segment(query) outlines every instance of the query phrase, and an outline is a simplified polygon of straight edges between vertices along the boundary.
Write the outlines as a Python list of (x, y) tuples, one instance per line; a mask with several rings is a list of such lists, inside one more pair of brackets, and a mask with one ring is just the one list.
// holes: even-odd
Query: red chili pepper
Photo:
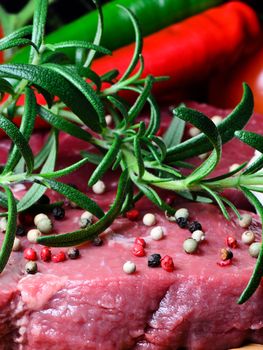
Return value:
[(141, 257), (145, 256), (145, 251), (142, 245), (138, 244), (135, 244), (133, 247), (132, 251), (133, 255), (138, 256), (136, 257)]
[[(223, 69), (225, 65), (229, 66), (237, 61), (239, 57), (250, 52), (255, 49), (255, 44), (261, 38), (260, 24), (257, 15), (252, 8), (241, 2), (234, 1), (211, 9), (168, 27), (158, 32), (144, 38), (143, 54), (145, 65), (143, 75), (144, 77), (150, 74), (154, 76), (168, 76), (171, 78), (164, 82), (155, 83), (153, 91), (159, 96), (172, 89), (185, 89), (195, 82), (199, 82), (205, 79), (208, 75), (216, 70)], [(133, 55), (134, 47), (134, 43), (114, 51), (112, 57), (104, 56), (94, 61), (92, 67), (99, 75), (103, 74), (113, 69), (117, 69), (122, 75), (128, 66)]]
[(26, 248), (24, 251), (24, 258), (31, 261), (36, 261), (37, 259), (37, 255), (36, 251), (32, 248)]
[(125, 215), (129, 220), (134, 221), (138, 219), (140, 214), (138, 210), (136, 209), (132, 209), (128, 211), (125, 214)]
[(175, 267), (174, 268), (174, 263), (172, 257), (171, 257), (167, 255), (162, 258), (161, 259), (161, 267), (165, 270), (169, 272), (170, 272), (174, 271)]
[(146, 245), (146, 243), (144, 239), (140, 237), (136, 237), (135, 240), (135, 242), (133, 242), (137, 245), (141, 245), (144, 249)]
[(46, 262), (50, 261), (51, 259), (51, 252), (50, 248), (47, 247), (43, 247), (41, 250), (40, 254), (41, 260), (42, 260)]
[(237, 248), (238, 244), (237, 245), (237, 240), (231, 236), (227, 236), (226, 241), (227, 246), (231, 248)]
[(62, 262), (66, 260), (66, 253), (65, 255), (64, 251), (61, 251), (57, 254), (52, 256), (52, 261), (56, 263)]

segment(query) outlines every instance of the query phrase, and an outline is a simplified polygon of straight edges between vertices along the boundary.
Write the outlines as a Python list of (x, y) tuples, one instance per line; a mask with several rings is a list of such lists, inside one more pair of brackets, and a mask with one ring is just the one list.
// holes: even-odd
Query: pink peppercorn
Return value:
[(230, 236), (227, 236), (226, 241), (227, 246), (231, 248), (237, 248), (238, 244), (237, 245), (237, 241), (234, 237)]
[(61, 251), (57, 254), (52, 256), (52, 261), (56, 263), (62, 262), (66, 260), (66, 253), (65, 255), (64, 251)]
[(139, 257), (145, 256), (145, 251), (142, 245), (139, 244), (135, 244), (133, 247), (132, 251), (133, 255), (134, 255), (138, 257)]
[(136, 209), (132, 209), (128, 211), (127, 211), (125, 215), (129, 220), (134, 221), (138, 219), (140, 214), (138, 210)]
[(142, 246), (144, 248), (146, 245), (146, 243), (144, 239), (140, 237), (136, 237), (135, 240), (134, 244), (135, 242), (136, 246), (137, 244)]
[(36, 261), (37, 259), (37, 255), (36, 251), (32, 248), (26, 248), (24, 251), (24, 258), (31, 261)]
[(216, 263), (220, 266), (223, 267), (231, 265), (232, 261), (232, 259), (229, 259), (224, 261), (222, 260)]
[(40, 254), (41, 260), (42, 260), (46, 262), (50, 261), (51, 259), (51, 252), (50, 248), (47, 247), (43, 247), (41, 250)]
[(161, 267), (165, 270), (169, 272), (170, 272), (174, 271), (175, 267), (174, 268), (174, 263), (172, 257), (171, 257), (167, 255), (162, 258), (161, 259)]

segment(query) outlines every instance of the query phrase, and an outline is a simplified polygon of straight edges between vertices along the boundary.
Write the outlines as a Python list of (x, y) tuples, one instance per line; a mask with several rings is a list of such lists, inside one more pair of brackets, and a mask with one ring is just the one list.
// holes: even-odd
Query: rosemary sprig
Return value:
[[(0, 254), (0, 270), (2, 271), (8, 260), (14, 239), (16, 213), (27, 210), (36, 204), (47, 188), (51, 188), (94, 214), (99, 220), (85, 229), (59, 235), (43, 236), (37, 241), (42, 244), (57, 246), (72, 246), (93, 239), (111, 225), (115, 218), (134, 206), (137, 200), (145, 196), (162, 210), (172, 214), (175, 210), (166, 204), (155, 189), (159, 188), (173, 191), (185, 198), (199, 202), (214, 202), (218, 204), (225, 218), (229, 220), (228, 206), (240, 218), (239, 212), (232, 203), (220, 194), (226, 188), (238, 188), (255, 206), (262, 218), (263, 214), (262, 206), (251, 191), (262, 192), (263, 176), (260, 170), (263, 166), (263, 156), (247, 168), (245, 162), (236, 170), (217, 177), (211, 176), (222, 156), (222, 145), (235, 137), (263, 153), (263, 136), (240, 130), (244, 127), (250, 118), (253, 110), (253, 97), (250, 89), (245, 83), (242, 100), (217, 128), (204, 114), (181, 105), (173, 110), (173, 118), (167, 131), (163, 137), (157, 137), (156, 133), (160, 125), (160, 111), (151, 91), (153, 83), (166, 77), (141, 77), (144, 65), (142, 54), (142, 38), (137, 19), (129, 10), (121, 7), (129, 16), (134, 27), (136, 42), (134, 54), (124, 74), (117, 80), (118, 71), (114, 70), (100, 76), (92, 70), (92, 62), (97, 51), (109, 55), (109, 50), (99, 45), (103, 29), (102, 13), (95, 0), (99, 16), (97, 31), (93, 43), (78, 41), (68, 41), (46, 45), (44, 33), (47, 10), (47, 1), (35, 0), (36, 9), (32, 26), (27, 26), (0, 40), (0, 48), (4, 50), (21, 44), (31, 45), (29, 63), (17, 64), (1, 64), (0, 69), (0, 91), (9, 95), (5, 102), (0, 103), (0, 126), (12, 140), (12, 144), (7, 161), (0, 175), (0, 186), (5, 190), (0, 192), (0, 204), (6, 211), (0, 215), (8, 215), (8, 227)], [(104, 213), (100, 206), (83, 193), (68, 185), (61, 183), (57, 179), (76, 170), (87, 163), (95, 164), (96, 168), (87, 182), (91, 186), (96, 182), (108, 171), (121, 171), (116, 197), (108, 212)], [(60, 130), (93, 145), (101, 154), (85, 151), (81, 152), (83, 159), (63, 169), (55, 170), (57, 154), (59, 146), (58, 135)], [(34, 156), (29, 145), (37, 114), (51, 126), (48, 140), (38, 154)], [(240, 297), (239, 303), (246, 301), (254, 292), (259, 284), (263, 268), (263, 249), (262, 247), (255, 269), (247, 287)], [(14, 200), (11, 186), (25, 181), (32, 184), (28, 191), (20, 201)], [(200, 135), (182, 142), (182, 138), (186, 121), (203, 131)], [(186, 159), (211, 151), (210, 155), (198, 168), (193, 169)], [(138, 96), (132, 105), (117, 94), (122, 90), (134, 91)], [(137, 118), (147, 103), (150, 109), (148, 122), (138, 122)], [(71, 62), (61, 51), (66, 47), (76, 51), (75, 62)], [(106, 127), (105, 116), (107, 110), (113, 115), (114, 127), (110, 129)], [(22, 117), (21, 127), (17, 128), (11, 120), (15, 114)], [(37, 91), (44, 96), (46, 104), (40, 105), (36, 98)], [(18, 106), (17, 101), (20, 96), (25, 94), (25, 106)], [(184, 166), (192, 170), (188, 176), (184, 176), (181, 171)], [(110, 85), (105, 89), (101, 89), (105, 80)], [(26, 37), (32, 35), (31, 41)]]

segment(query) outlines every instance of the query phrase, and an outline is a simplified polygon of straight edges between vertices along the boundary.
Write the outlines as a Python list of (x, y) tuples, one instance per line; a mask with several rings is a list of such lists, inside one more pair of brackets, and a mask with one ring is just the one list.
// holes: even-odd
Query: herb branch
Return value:
[[(121, 7), (129, 16), (134, 27), (136, 42), (134, 54), (126, 71), (118, 80), (118, 70), (111, 71), (101, 77), (92, 70), (92, 62), (97, 52), (105, 54), (111, 53), (105, 48), (100, 46), (103, 24), (102, 12), (96, 1), (94, 2), (98, 9), (98, 27), (93, 43), (81, 41), (68, 41), (52, 44), (45, 44), (44, 30), (46, 21), (48, 1), (36, 0), (33, 26), (27, 26), (16, 31), (0, 41), (0, 49), (5, 50), (22, 44), (31, 46), (28, 63), (18, 64), (1, 64), (0, 69), (0, 92), (8, 97), (0, 104), (0, 127), (12, 141), (12, 146), (6, 163), (0, 175), (0, 186), (4, 189), (0, 194), (0, 204), (6, 211), (2, 214), (8, 217), (8, 227), (0, 253), (0, 270), (2, 271), (8, 260), (14, 239), (17, 212), (22, 212), (35, 205), (47, 188), (51, 188), (74, 202), (80, 207), (93, 213), (98, 219), (96, 223), (84, 229), (60, 235), (43, 236), (38, 239), (39, 243), (49, 246), (68, 246), (80, 244), (94, 238), (111, 225), (115, 218), (124, 213), (135, 205), (136, 201), (145, 196), (157, 206), (171, 215), (175, 211), (161, 198), (156, 189), (164, 189), (173, 191), (191, 200), (217, 203), (226, 219), (229, 220), (228, 206), (240, 218), (240, 214), (234, 205), (220, 194), (225, 188), (235, 188), (240, 190), (255, 206), (263, 218), (263, 207), (251, 191), (263, 192), (263, 156), (247, 168), (244, 163), (236, 170), (215, 178), (211, 176), (222, 156), (222, 145), (235, 137), (263, 153), (263, 136), (241, 131), (250, 119), (253, 109), (253, 98), (250, 88), (244, 83), (242, 100), (217, 128), (203, 113), (181, 106), (174, 109), (172, 122), (163, 137), (156, 136), (160, 123), (160, 112), (151, 91), (153, 83), (166, 77), (149, 77), (141, 79), (144, 65), (142, 54), (142, 37), (138, 21), (128, 9)], [(116, 197), (108, 212), (104, 213), (98, 204), (76, 189), (56, 180), (61, 177), (75, 171), (87, 163), (97, 164), (96, 169), (87, 181), (89, 186), (93, 185), (110, 169), (121, 171)], [(58, 137), (60, 130), (85, 141), (100, 150), (100, 154), (84, 151), (82, 155), (83, 159), (61, 170), (55, 170), (57, 154), (59, 146)], [(51, 126), (48, 140), (39, 153), (34, 157), (29, 144), (37, 114)], [(259, 285), (263, 267), (263, 244), (255, 269), (248, 285), (238, 301), (245, 302), (253, 293)], [(187, 176), (182, 175), (181, 167), (193, 168), (186, 159), (211, 151), (207, 159)], [(12, 192), (12, 186), (26, 181), (31, 183), (31, 187), (19, 202), (14, 199)], [(186, 121), (203, 131), (200, 135), (185, 141), (182, 138)], [(132, 91), (138, 95), (136, 101), (131, 105), (117, 94), (122, 90)], [(74, 62), (59, 54), (60, 50), (69, 46), (76, 53)], [(136, 119), (146, 104), (149, 104), (150, 113), (148, 123)], [(113, 114), (114, 128), (107, 128), (105, 118), (106, 110)], [(14, 115), (22, 117), (20, 129), (11, 122)], [(45, 101), (41, 106), (37, 101), (36, 94), (41, 94)], [(17, 100), (25, 94), (24, 106), (19, 106)], [(103, 82), (108, 82), (108, 87), (103, 89)], [(30, 33), (31, 41), (27, 38)]]

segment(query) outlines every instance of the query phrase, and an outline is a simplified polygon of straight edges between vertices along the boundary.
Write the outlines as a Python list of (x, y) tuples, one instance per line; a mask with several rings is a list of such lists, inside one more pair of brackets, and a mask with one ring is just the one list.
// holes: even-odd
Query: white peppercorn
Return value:
[(243, 214), (239, 220), (238, 221), (240, 227), (245, 228), (249, 227), (252, 222), (252, 216), (249, 214)]
[(124, 263), (123, 267), (123, 271), (128, 274), (131, 274), (135, 272), (136, 271), (136, 267), (135, 263), (131, 262), (132, 261), (128, 261)]
[(183, 244), (183, 248), (185, 252), (189, 254), (193, 253), (197, 250), (198, 246), (198, 242), (194, 239), (193, 238), (189, 238), (185, 240)]
[(155, 215), (151, 213), (148, 213), (144, 215), (143, 218), (143, 224), (147, 226), (152, 226), (156, 224), (156, 219)]
[(177, 219), (181, 217), (185, 218), (186, 220), (189, 216), (189, 212), (188, 209), (184, 208), (182, 208), (178, 209), (175, 213), (175, 218)]
[(28, 231), (27, 236), (28, 241), (32, 243), (36, 243), (37, 242), (37, 238), (41, 236), (41, 232), (37, 229), (32, 229)]
[(92, 187), (93, 192), (97, 194), (103, 194), (105, 191), (106, 187), (104, 182), (100, 180), (96, 182)]
[(249, 250), (250, 257), (251, 256), (255, 258), (257, 258), (259, 254), (261, 246), (261, 243), (259, 242), (255, 242), (250, 245), (248, 250)]
[(161, 226), (157, 226), (155, 227), (151, 230), (150, 235), (153, 240), (161, 240), (164, 236), (163, 228)]
[(242, 242), (246, 244), (250, 244), (254, 242), (255, 238), (255, 235), (253, 231), (249, 230), (248, 230), (244, 232), (243, 231), (241, 238)]
[(205, 233), (201, 230), (195, 230), (192, 234), (192, 238), (198, 242), (203, 241), (205, 238)]

